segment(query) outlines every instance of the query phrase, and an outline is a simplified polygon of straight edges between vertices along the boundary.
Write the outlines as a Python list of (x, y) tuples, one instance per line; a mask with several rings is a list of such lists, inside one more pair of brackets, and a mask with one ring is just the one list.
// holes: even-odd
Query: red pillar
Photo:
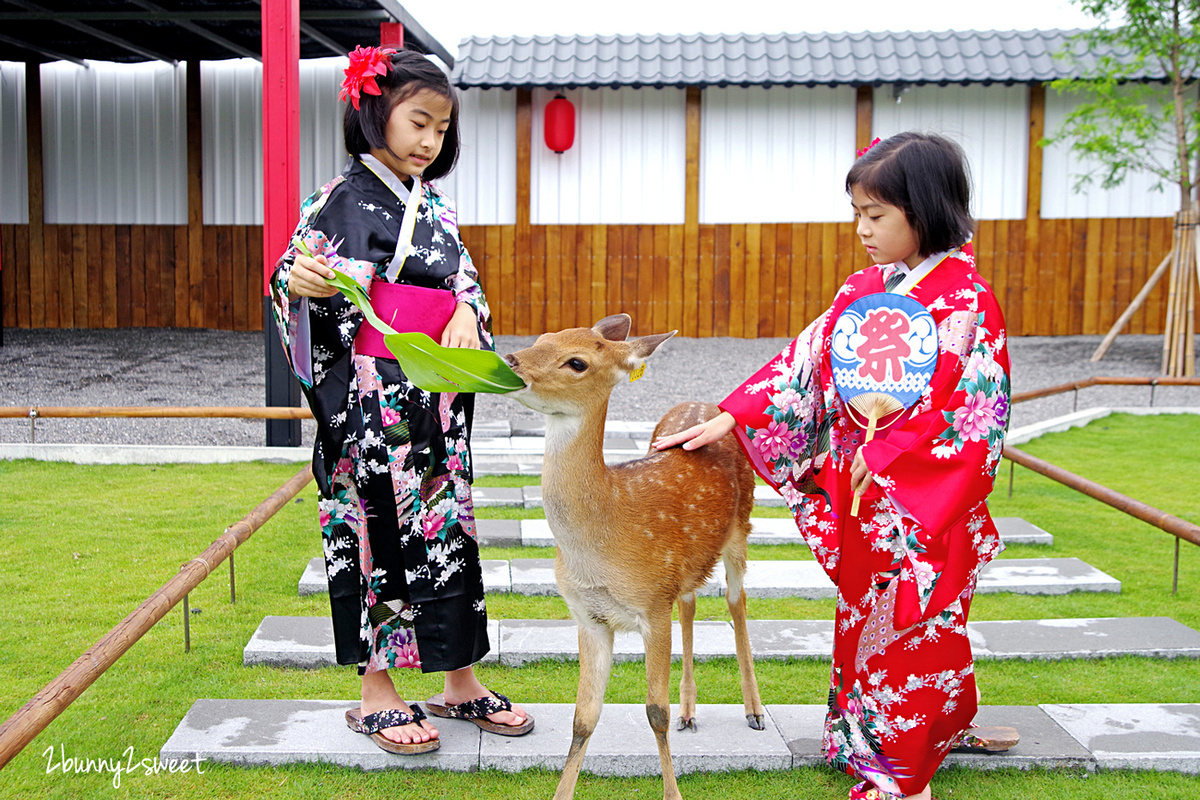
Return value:
[[(286, 248), (299, 215), (299, 0), (262, 0), (264, 230), (263, 235), (263, 302), (266, 406), (300, 406), (299, 386), (292, 374), (276, 332), (269, 295), (269, 280), (275, 264)], [(267, 420), (265, 443), (269, 446), (295, 446), (300, 444), (300, 424), (292, 420)]]
[(392, 48), (396, 50), (402, 50), (404, 47), (404, 29), (402, 24), (398, 22), (380, 22), (380, 46)]
[(268, 281), (274, 265), (287, 246), (288, 239), (294, 229), (299, 214), (299, 0), (262, 0), (263, 120), (264, 246), (264, 297), (269, 295)]

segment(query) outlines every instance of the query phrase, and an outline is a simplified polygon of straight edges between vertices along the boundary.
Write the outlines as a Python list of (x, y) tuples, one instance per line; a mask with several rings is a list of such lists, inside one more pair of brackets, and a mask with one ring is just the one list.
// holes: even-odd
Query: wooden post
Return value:
[(532, 89), (520, 86), (517, 90), (516, 105), (517, 128), (516, 133), (516, 213), (515, 236), (515, 264), (516, 282), (514, 303), (515, 307), (515, 322), (507, 333), (526, 334), (531, 333), (531, 319), (530, 292), (532, 261), (531, 252), (531, 173), (532, 121)]
[(873, 119), (873, 87), (869, 85), (861, 85), (856, 88), (856, 153), (868, 147), (872, 139)]
[[(1026, 334), (1049, 334), (1053, 332), (1052, 322), (1047, 315), (1038, 314), (1039, 308), (1047, 308), (1049, 303), (1043, 305), (1039, 290), (1040, 282), (1038, 275), (1042, 267), (1043, 256), (1041, 250), (1040, 225), (1042, 169), (1042, 152), (1039, 142), (1044, 137), (1045, 87), (1041, 84), (1033, 84), (1029, 90), (1029, 134), (1027, 147), (1028, 159), (1026, 199), (1025, 240), (1022, 299), (1022, 332)], [(1045, 330), (1034, 326), (1039, 323), (1045, 325)]]
[[(685, 304), (682, 316), (682, 335), (695, 337), (699, 334), (698, 282), (699, 258), (699, 196), (701, 141), (701, 113), (702, 91), (700, 87), (690, 85), (686, 90), (685, 189), (685, 213), (683, 235), (683, 285), (682, 300)], [(679, 298), (670, 298), (670, 302), (679, 302)]]
[(25, 83), (26, 97), (26, 139), (29, 230), (29, 263), (31, 296), (30, 327), (59, 327), (58, 311), (47, 301), (52, 297), (57, 297), (57, 291), (51, 291), (47, 285), (52, 279), (57, 288), (57, 276), (47, 275), (45, 269), (44, 244), (44, 215), (42, 115), (40, 64), (26, 61)]
[(204, 276), (202, 158), (201, 75), (200, 60), (194, 59), (187, 62), (186, 82), (187, 136), (186, 143), (187, 175), (187, 272), (177, 271), (175, 282), (175, 324), (179, 327), (203, 327), (203, 292)]

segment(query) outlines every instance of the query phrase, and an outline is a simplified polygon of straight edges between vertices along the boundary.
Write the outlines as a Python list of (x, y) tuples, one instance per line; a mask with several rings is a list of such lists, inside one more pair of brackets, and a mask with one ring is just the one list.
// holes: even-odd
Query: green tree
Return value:
[(1076, 0), (1101, 26), (1077, 34), (1061, 57), (1072, 64), (1079, 76), (1054, 81), (1051, 86), (1060, 92), (1079, 93), (1085, 98), (1043, 144), (1066, 142), (1090, 168), (1075, 184), (1076, 192), (1098, 179), (1105, 189), (1121, 184), (1130, 171), (1145, 171), (1157, 177), (1160, 191), (1168, 184), (1178, 185), (1181, 209), (1189, 207), (1195, 174), (1189, 167), (1200, 153), (1200, 108), (1195, 87), (1200, 76), (1200, 0)]

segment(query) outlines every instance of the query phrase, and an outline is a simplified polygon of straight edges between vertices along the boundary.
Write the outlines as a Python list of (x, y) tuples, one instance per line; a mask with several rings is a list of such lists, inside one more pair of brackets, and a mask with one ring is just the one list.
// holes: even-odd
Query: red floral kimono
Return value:
[[(937, 370), (916, 404), (864, 446), (865, 431), (850, 418), (833, 382), (830, 350), (835, 320), (847, 305), (865, 295), (884, 291), (884, 281), (898, 269), (895, 265), (874, 266), (850, 276), (835, 297), (833, 305), (781, 353), (720, 404), (737, 419), (736, 435), (759, 473), (785, 498), (814, 554), (838, 588), (832, 676), (824, 739), (829, 764), (899, 796), (924, 789), (958, 734), (970, 725), (976, 709), (972, 656), (965, 625), (978, 571), (1003, 549), (985, 503), (998, 467), (1009, 414), (1009, 363), (1003, 317), (990, 286), (977, 274), (970, 244), (952, 252), (906, 292), (930, 312), (938, 328)], [(875, 480), (863, 495), (858, 517), (851, 517), (850, 466), (859, 447)]]

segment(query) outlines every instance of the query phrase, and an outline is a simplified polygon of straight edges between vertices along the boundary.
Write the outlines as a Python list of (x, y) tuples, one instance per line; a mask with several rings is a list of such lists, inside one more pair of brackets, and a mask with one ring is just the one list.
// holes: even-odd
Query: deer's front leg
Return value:
[(591, 621), (580, 621), (578, 631), (579, 653), (579, 679), (573, 726), (573, 734), (565, 766), (555, 794), (555, 800), (569, 800), (573, 795), (589, 740), (595, 728), (602, 709), (606, 686), (611, 672), (613, 644), (613, 630)]
[(678, 601), (682, 643), (682, 675), (680, 683), (680, 709), (677, 728), (681, 730), (688, 728), (698, 730), (695, 715), (697, 694), (693, 668), (693, 628), (696, 605), (696, 595), (690, 592), (681, 596)]
[(746, 595), (744, 589), (744, 578), (746, 566), (745, 544), (739, 548), (725, 553), (724, 561), (726, 571), (727, 589), (726, 598), (733, 624), (745, 714), (748, 725), (755, 730), (765, 730), (765, 711), (762, 704), (756, 677), (746, 621)]
[(647, 717), (656, 738), (663, 775), (664, 800), (682, 800), (675, 778), (668, 740), (670, 715), (669, 700), (669, 690), (671, 651), (671, 630), (670, 605), (650, 619), (644, 637), (648, 689), (647, 700)]

